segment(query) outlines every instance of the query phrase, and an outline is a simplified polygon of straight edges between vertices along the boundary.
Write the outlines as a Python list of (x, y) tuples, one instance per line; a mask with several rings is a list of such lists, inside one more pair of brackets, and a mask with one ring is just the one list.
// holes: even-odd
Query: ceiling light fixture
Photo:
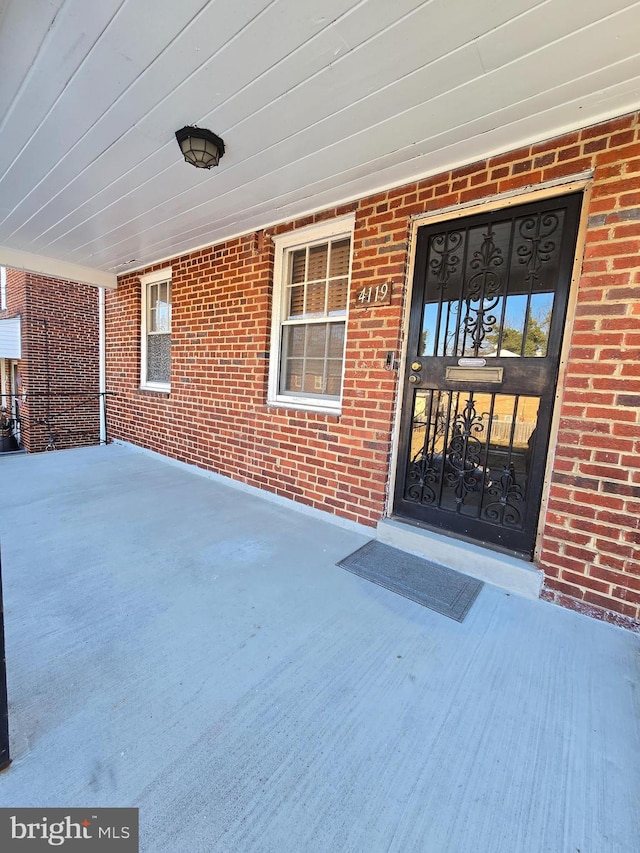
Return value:
[(186, 126), (174, 133), (185, 160), (196, 167), (210, 169), (218, 164), (225, 151), (224, 143), (222, 139), (209, 130), (192, 126)]

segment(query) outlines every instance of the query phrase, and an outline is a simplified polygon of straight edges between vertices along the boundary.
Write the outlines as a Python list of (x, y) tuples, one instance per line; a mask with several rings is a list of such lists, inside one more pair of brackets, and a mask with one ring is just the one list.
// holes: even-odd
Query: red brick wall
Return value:
[[(139, 390), (140, 272), (122, 277), (117, 291), (107, 294), (108, 388), (115, 393), (110, 404), (110, 425), (113, 435), (370, 526), (384, 515), (388, 483), (397, 375), (382, 368), (387, 350), (399, 351), (411, 222), (413, 216), (594, 170), (583, 272), (579, 285), (572, 347), (561, 406), (561, 428), (555, 453), (550, 501), (543, 532), (540, 566), (546, 574), (545, 597), (621, 624), (640, 625), (640, 424), (640, 369), (637, 362), (640, 349), (640, 143), (636, 114), (476, 163), (260, 233), (250, 235), (173, 260), (172, 391), (164, 396)], [(351, 312), (348, 326), (342, 415), (313, 414), (266, 407), (274, 235), (355, 210), (353, 288), (393, 280), (394, 292), (391, 306)]]
[[(272, 279), (274, 247), (268, 235), (251, 235), (173, 261), (172, 378), (170, 396), (139, 390), (140, 362), (140, 290), (139, 273), (122, 278), (117, 292), (107, 295), (107, 347), (109, 390), (116, 393), (109, 403), (109, 427), (111, 434), (279, 494), (372, 525), (380, 518), (384, 503), (395, 376), (381, 368), (385, 351), (398, 348), (402, 295), (400, 286), (393, 305), (372, 318), (366, 311), (350, 325), (347, 358), (355, 365), (345, 382), (345, 401), (341, 417), (266, 407)], [(367, 477), (352, 470), (355, 461), (367, 466)], [(317, 219), (343, 214), (344, 207)]]
[(24, 308), (26, 292), (26, 275), (24, 272), (7, 268), (6, 271), (6, 284), (7, 306), (6, 310), (0, 310), (0, 319), (8, 317), (14, 317), (23, 312)]
[(7, 312), (0, 312), (0, 316), (13, 316), (20, 314), (22, 318), (22, 356), (18, 367), (23, 386), (18, 391), (27, 398), (20, 400), (21, 434), (24, 447), (28, 452), (45, 451), (53, 434), (58, 449), (98, 443), (99, 433), (98, 291), (96, 287), (7, 269)]

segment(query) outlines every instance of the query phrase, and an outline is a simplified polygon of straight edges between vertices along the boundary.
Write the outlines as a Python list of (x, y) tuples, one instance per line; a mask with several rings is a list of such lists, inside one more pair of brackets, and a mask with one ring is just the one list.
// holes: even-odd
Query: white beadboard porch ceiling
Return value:
[[(293, 217), (640, 107), (640, 3), (627, 0), (231, 0), (7, 0), (0, 4), (0, 250), (0, 264), (25, 256), (52, 270), (86, 268), (104, 273), (122, 272)], [(199, 124), (223, 137), (227, 149), (218, 169), (196, 170), (183, 161), (173, 133), (185, 124)]]

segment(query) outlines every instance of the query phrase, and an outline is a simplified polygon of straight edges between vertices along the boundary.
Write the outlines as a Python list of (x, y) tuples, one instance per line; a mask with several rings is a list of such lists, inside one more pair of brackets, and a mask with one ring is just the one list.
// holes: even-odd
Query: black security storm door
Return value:
[(551, 421), (582, 195), (575, 194), (419, 227), (410, 318), (404, 396), (393, 515), (532, 558), (541, 499)]

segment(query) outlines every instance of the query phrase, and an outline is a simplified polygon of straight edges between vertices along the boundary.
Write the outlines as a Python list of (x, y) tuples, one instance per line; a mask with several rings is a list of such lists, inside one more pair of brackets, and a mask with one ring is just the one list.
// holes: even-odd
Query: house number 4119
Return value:
[(356, 292), (355, 307), (366, 307), (383, 304), (389, 304), (391, 300), (391, 282), (386, 282), (378, 285), (366, 286)]

